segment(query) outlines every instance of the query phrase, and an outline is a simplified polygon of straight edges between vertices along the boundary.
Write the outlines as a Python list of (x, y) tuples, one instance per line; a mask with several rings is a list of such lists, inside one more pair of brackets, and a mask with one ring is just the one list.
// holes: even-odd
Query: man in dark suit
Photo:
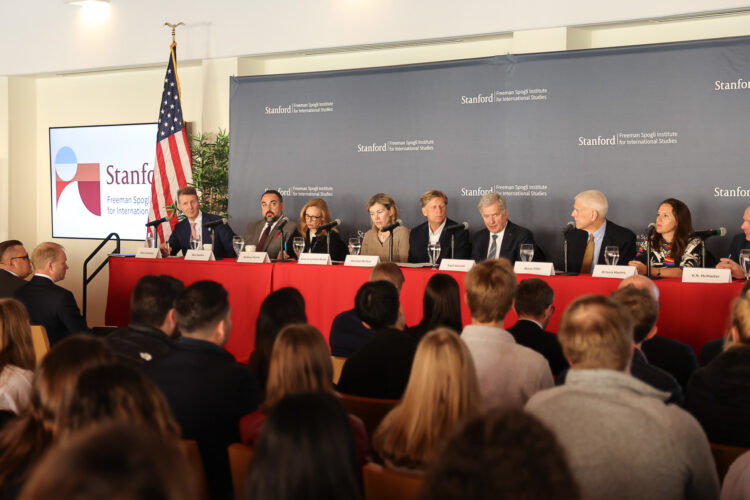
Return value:
[[(743, 232), (734, 236), (730, 245), (729, 254), (727, 258), (721, 258), (716, 267), (730, 269), (733, 278), (738, 279), (745, 279), (745, 274), (739, 261), (739, 256), (742, 249), (750, 249), (750, 206), (744, 211), (743, 218), (743, 222), (741, 226)], [(703, 363), (702, 358), (700, 363)]]
[(83, 318), (71, 292), (55, 284), (64, 279), (68, 268), (66, 255), (63, 247), (57, 243), (46, 242), (37, 246), (32, 253), (31, 260), (35, 270), (35, 274), (29, 282), (15, 291), (14, 296), (24, 304), (29, 314), (31, 324), (45, 326), (50, 344), (53, 345), (68, 335), (83, 332), (90, 332), (85, 320)]
[(0, 243), (0, 298), (13, 297), (15, 290), (27, 283), (25, 279), (31, 274), (31, 268), (29, 256), (22, 243), (17, 240), (8, 240)]
[(545, 330), (554, 311), (554, 292), (550, 286), (539, 278), (522, 280), (518, 286), (514, 303), (514, 308), (518, 316), (518, 322), (507, 330), (512, 335), (517, 343), (539, 352), (546, 358), (554, 377), (569, 366), (564, 356), (556, 334)]
[[(427, 221), (411, 230), (409, 238), (409, 248), (408, 263), (420, 263), (429, 262), (428, 249), (429, 243), (436, 242), (440, 244), (440, 253), (437, 263), (441, 262), (444, 257), (457, 259), (470, 259), (469, 232), (463, 228), (454, 230), (450, 233), (445, 230), (446, 227), (456, 226), (456, 222), (446, 217), (448, 200), (444, 192), (437, 190), (431, 190), (424, 193), (420, 199), (421, 210)], [(451, 257), (451, 233), (454, 237), (454, 251)]]
[(575, 220), (576, 229), (569, 231), (565, 237), (568, 243), (567, 260), (567, 272), (591, 273), (596, 264), (605, 264), (605, 250), (607, 246), (616, 246), (619, 250), (618, 264), (626, 265), (636, 257), (636, 237), (632, 231), (616, 224), (606, 218), (608, 207), (607, 199), (602, 192), (595, 190), (589, 190), (579, 193), (574, 200), (574, 208), (571, 215)]
[(284, 206), (282, 194), (275, 190), (266, 190), (261, 198), (261, 211), (263, 215), (263, 219), (249, 223), (246, 228), (244, 237), (246, 245), (255, 245), (258, 252), (266, 251), (271, 259), (281, 258), (282, 248), (286, 253), (285, 257), (288, 258), (295, 255), (290, 241), (296, 236), (302, 236), (297, 230), (297, 222), (284, 218)]
[[(211, 231), (206, 225), (212, 222), (222, 221), (222, 217), (213, 214), (203, 213), (200, 209), (198, 196), (194, 187), (188, 186), (180, 189), (177, 194), (179, 208), (186, 218), (176, 224), (167, 244), (161, 244), (162, 255), (166, 256), (168, 252), (172, 255), (177, 255), (181, 250), (184, 255), (191, 247), (191, 240), (194, 235), (200, 235), (202, 244), (212, 244)], [(235, 234), (227, 224), (218, 224), (213, 227), (214, 238), (212, 251), (217, 259), (229, 257), (236, 257), (233, 247), (232, 239)]]
[(478, 262), (490, 258), (505, 258), (513, 263), (520, 259), (520, 244), (534, 244), (534, 256), (533, 260), (540, 261), (544, 260), (544, 256), (540, 249), (535, 245), (532, 232), (527, 229), (517, 225), (508, 220), (509, 212), (504, 197), (494, 192), (483, 195), (478, 204), (478, 208), (486, 228), (475, 234), (472, 239), (472, 259)]
[(232, 486), (226, 446), (240, 440), (238, 422), (242, 416), (255, 410), (259, 402), (259, 391), (255, 377), (248, 368), (236, 363), (232, 355), (223, 348), (229, 337), (232, 325), (227, 292), (221, 284), (210, 281), (199, 281), (183, 290), (177, 297), (174, 304), (178, 326), (182, 334), (175, 349), (159, 359), (143, 365), (143, 371), (160, 389), (166, 398), (181, 429), (183, 438), (197, 441), (204, 465), (212, 499), (232, 499)]

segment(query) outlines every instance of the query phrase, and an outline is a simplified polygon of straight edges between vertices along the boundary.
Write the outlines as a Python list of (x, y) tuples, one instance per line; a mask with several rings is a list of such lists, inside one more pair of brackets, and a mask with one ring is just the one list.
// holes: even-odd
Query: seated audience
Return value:
[(476, 261), (497, 258), (504, 258), (513, 262), (521, 260), (520, 254), (521, 244), (534, 244), (534, 260), (540, 261), (544, 260), (543, 252), (535, 244), (531, 231), (514, 223), (508, 219), (509, 212), (505, 198), (497, 193), (491, 192), (484, 195), (478, 203), (478, 208), (486, 228), (476, 232), (472, 238), (472, 259)]
[(538, 418), (553, 431), (568, 456), (569, 464), (581, 488), (582, 497), (588, 499), (616, 498), (621, 499), (655, 498), (664, 499), (716, 499), (719, 492), (719, 481), (708, 441), (699, 424), (692, 416), (674, 404), (666, 404), (669, 394), (658, 390), (627, 374), (633, 345), (632, 320), (626, 310), (612, 299), (597, 295), (587, 295), (574, 300), (563, 315), (558, 335), (564, 352), (571, 365), (565, 385), (536, 393), (527, 403), (526, 410)]
[[(332, 323), (329, 339), (332, 356), (348, 357), (356, 352), (372, 338), (372, 330), (364, 325), (354, 309), (343, 312), (336, 316)], [(386, 262), (375, 265), (370, 275), (369, 281), (387, 281), (393, 284), (400, 294), (403, 283), (405, 279), (402, 271), (395, 263)]]
[(21, 500), (53, 499), (66, 500), (96, 500), (107, 499), (130, 500), (159, 499), (164, 500), (199, 500), (200, 497), (188, 464), (175, 439), (156, 432), (151, 428), (140, 427), (119, 421), (85, 430), (53, 447), (34, 471), (20, 497)]
[(566, 454), (557, 441), (553, 433), (532, 416), (519, 410), (503, 411), (496, 410), (474, 418), (467, 422), (453, 435), (428, 469), (420, 498), (424, 500), (493, 500), (497, 499), (528, 500), (554, 499), (559, 500), (576, 500), (581, 499), (578, 486), (567, 463)]
[[(734, 236), (730, 245), (728, 257), (719, 259), (721, 260), (715, 267), (722, 268), (730, 269), (733, 278), (738, 279), (745, 279), (745, 274), (739, 262), (739, 258), (741, 250), (746, 249), (750, 249), (750, 205), (745, 210), (743, 216), (743, 221), (741, 228), (743, 232)], [(702, 356), (700, 361), (703, 363)]]
[(335, 396), (324, 392), (291, 394), (283, 398), (270, 410), (256, 446), (246, 485), (245, 498), (249, 500), (292, 500), (305, 499), (357, 500), (363, 498), (360, 481), (360, 470), (357, 465), (354, 441), (346, 412)]
[(372, 445), (388, 466), (411, 470), (423, 470), (455, 428), (461, 421), (480, 413), (482, 405), (474, 364), (470, 353), (456, 332), (445, 328), (441, 328), (427, 333), (418, 345), (408, 384), (402, 400), (384, 418), (374, 433)]
[(36, 365), (36, 357), (32, 341), (28, 316), (25, 308), (21, 303), (13, 299), (0, 299), (0, 410), (6, 410), (17, 414), (29, 404), (32, 388), (32, 381), (33, 371)]
[(510, 408), (523, 406), (531, 395), (544, 388), (552, 387), (554, 383), (548, 362), (542, 355), (526, 347), (517, 344), (510, 333), (503, 329), (504, 319), (512, 304), (516, 287), (516, 277), (509, 261), (505, 259), (490, 259), (478, 263), (465, 275), (466, 301), (470, 309), (472, 322), (464, 328), (461, 335), (473, 357), (485, 406), (489, 408), (500, 407)]
[(731, 341), (725, 351), (714, 359), (710, 364), (695, 371), (689, 382), (686, 397), (686, 408), (698, 419), (712, 443), (750, 447), (750, 430), (745, 423), (750, 416), (750, 300), (747, 296), (738, 300), (734, 310), (730, 334)]
[(690, 238), (693, 228), (690, 210), (682, 201), (672, 198), (668, 198), (661, 203), (658, 208), (656, 222), (656, 230), (650, 241), (650, 255), (646, 255), (645, 247), (640, 247), (634, 260), (628, 263), (636, 267), (639, 274), (643, 275), (647, 273), (647, 260), (651, 260), (651, 275), (659, 277), (682, 277), (682, 267), (698, 267), (700, 263), (701, 240), (697, 238)]
[[(700, 353), (700, 366), (706, 366), (724, 350), (725, 346), (731, 343), (731, 337), (727, 334), (720, 338), (707, 341), (703, 346)], [(750, 281), (746, 281), (741, 291), (739, 298), (743, 298), (747, 296), (747, 293), (750, 288)], [(733, 304), (732, 309), (735, 304)]]
[(272, 349), (277, 335), (285, 325), (299, 323), (307, 323), (304, 298), (296, 288), (284, 287), (269, 294), (263, 301), (256, 321), (255, 340), (255, 347), (249, 359), (248, 367), (255, 373), (262, 394), (264, 394)]
[(400, 399), (406, 387), (417, 343), (415, 339), (396, 327), (399, 323), (399, 295), (393, 284), (383, 281), (365, 283), (356, 294), (356, 312), (365, 324), (374, 331), (371, 340), (355, 354), (348, 358), (343, 367), (338, 384), (338, 390), (344, 393), (373, 398)]
[[(266, 399), (258, 410), (242, 417), (239, 423), (241, 440), (245, 444), (254, 446), (258, 438), (269, 410), (286, 395), (307, 392), (325, 392), (335, 395), (332, 379), (333, 371), (331, 360), (324, 338), (315, 326), (296, 324), (284, 327), (275, 341), (270, 362)], [(362, 420), (353, 415), (348, 416), (355, 437), (360, 467), (370, 460), (371, 456), (368, 436)]]
[(745, 452), (734, 461), (729, 468), (723, 481), (721, 491), (721, 500), (745, 500), (750, 498), (750, 452)]
[(444, 192), (437, 190), (431, 190), (424, 193), (420, 199), (421, 210), (427, 221), (410, 230), (409, 241), (408, 263), (429, 263), (428, 247), (429, 243), (439, 243), (441, 250), (437, 262), (441, 262), (443, 258), (470, 259), (471, 251), (469, 240), (469, 232), (463, 228), (453, 232), (454, 246), (453, 258), (451, 255), (451, 234), (445, 231), (445, 227), (458, 224), (447, 217), (447, 210), (448, 198)]
[(32, 272), (29, 256), (23, 245), (23, 243), (17, 240), (7, 240), (0, 243), (0, 298), (8, 298), (13, 297), (16, 289), (26, 284), (26, 279)]
[(407, 262), (409, 251), (409, 230), (402, 225), (388, 231), (383, 231), (384, 228), (390, 225), (398, 219), (398, 211), (394, 199), (384, 193), (379, 193), (372, 196), (368, 201), (366, 206), (373, 224), (371, 229), (365, 233), (361, 247), (361, 255), (378, 255), (381, 262), (390, 261), (390, 251), (391, 239), (393, 239), (393, 262)]
[[(316, 253), (329, 254), (332, 261), (344, 261), (348, 253), (346, 245), (342, 241), (337, 228), (330, 230), (317, 231), (319, 227), (332, 221), (331, 216), (326, 201), (320, 198), (313, 198), (305, 204), (300, 213), (300, 217), (298, 225), (298, 230), (306, 242), (302, 253)], [(326, 244), (330, 236), (330, 247)]]
[(518, 316), (518, 322), (507, 330), (514, 338), (517, 344), (530, 348), (543, 355), (549, 364), (552, 373), (555, 377), (569, 366), (565, 359), (556, 334), (545, 330), (549, 323), (554, 312), (554, 291), (545, 281), (536, 278), (522, 280), (518, 285), (514, 303), (514, 308)]
[(115, 362), (116, 358), (102, 340), (86, 335), (72, 335), (55, 345), (42, 360), (34, 375), (30, 403), (17, 419), (10, 422), (0, 431), (0, 498), (15, 498), (34, 467), (58, 434), (58, 421), (64, 402), (68, 400), (80, 374), (89, 367)]
[(237, 363), (231, 354), (223, 348), (230, 336), (232, 323), (227, 291), (221, 284), (211, 281), (199, 281), (181, 291), (174, 304), (178, 326), (182, 334), (175, 349), (155, 360), (142, 366), (144, 372), (159, 387), (166, 398), (183, 433), (183, 438), (197, 441), (205, 469), (212, 499), (232, 498), (232, 487), (227, 452), (227, 445), (239, 441), (238, 422), (241, 417), (257, 408), (259, 396), (256, 378), (248, 368)]
[(423, 302), (423, 317), (419, 324), (407, 329), (407, 333), (413, 336), (418, 340), (428, 332), (439, 327), (445, 327), (457, 332), (461, 331), (463, 327), (461, 315), (461, 305), (459, 285), (453, 277), (444, 273), (439, 273), (432, 276), (427, 283), (424, 291)]
[(114, 330), (105, 338), (108, 345), (122, 362), (135, 366), (152, 361), (173, 349), (178, 335), (173, 304), (177, 294), (185, 287), (181, 281), (170, 276), (147, 275), (138, 280), (132, 294), (130, 304), (130, 324), (126, 327)]

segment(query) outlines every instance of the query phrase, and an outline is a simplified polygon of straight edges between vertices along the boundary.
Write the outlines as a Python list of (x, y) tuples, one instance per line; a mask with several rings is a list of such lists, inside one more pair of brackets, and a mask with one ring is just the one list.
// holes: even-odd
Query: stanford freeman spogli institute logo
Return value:
[(100, 177), (100, 163), (78, 163), (75, 152), (69, 147), (61, 147), (55, 157), (56, 189), (56, 205), (58, 204), (62, 191), (72, 183), (77, 182), (78, 190), (82, 201), (88, 211), (97, 216), (101, 216)]

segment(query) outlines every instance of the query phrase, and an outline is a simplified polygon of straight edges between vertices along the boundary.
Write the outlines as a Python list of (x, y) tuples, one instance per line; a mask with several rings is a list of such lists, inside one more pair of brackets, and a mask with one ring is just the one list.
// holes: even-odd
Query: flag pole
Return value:
[(181, 22), (174, 24), (165, 21), (164, 25), (170, 28), (171, 28), (172, 42), (174, 45), (175, 41), (175, 36), (176, 28), (180, 26), (186, 25), (182, 22)]

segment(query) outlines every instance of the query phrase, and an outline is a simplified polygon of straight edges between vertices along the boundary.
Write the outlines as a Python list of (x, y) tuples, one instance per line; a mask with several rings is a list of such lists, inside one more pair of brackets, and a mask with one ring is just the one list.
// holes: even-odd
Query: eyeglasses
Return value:
[(11, 260), (13, 260), (20, 259), (29, 260), (29, 257), (27, 253), (26, 255), (17, 257), (13, 257), (9, 259)]
[(308, 219), (311, 220), (316, 221), (322, 219), (322, 216), (316, 216), (305, 214), (304, 217), (307, 221)]

